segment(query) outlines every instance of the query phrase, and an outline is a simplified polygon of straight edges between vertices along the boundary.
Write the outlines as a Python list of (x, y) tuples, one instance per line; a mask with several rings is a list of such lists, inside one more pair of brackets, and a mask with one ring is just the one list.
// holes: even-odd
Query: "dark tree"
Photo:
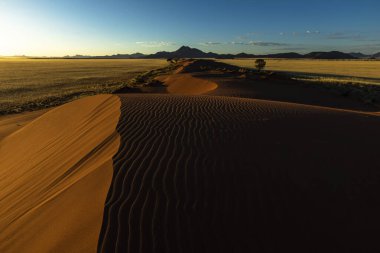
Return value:
[(172, 63), (176, 64), (179, 60), (178, 58), (169, 58), (168, 57), (167, 62), (174, 64)]
[(264, 69), (266, 65), (266, 61), (263, 59), (257, 59), (255, 62), (255, 66), (257, 70), (258, 68), (259, 73), (260, 72)]

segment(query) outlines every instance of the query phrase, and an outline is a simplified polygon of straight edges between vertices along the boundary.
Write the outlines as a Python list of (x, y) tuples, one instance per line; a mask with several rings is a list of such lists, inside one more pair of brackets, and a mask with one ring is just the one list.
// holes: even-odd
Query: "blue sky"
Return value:
[(145, 53), (175, 50), (183, 44), (207, 51), (222, 53), (273, 53), (293, 51), (301, 53), (322, 50), (338, 50), (346, 52), (359, 51), (366, 53), (380, 52), (380, 0), (374, 0), (302, 0), (261, 0), (213, 0), (205, 1), (195, 0), (189, 1), (173, 0), (23, 0), (0, 0), (0, 55), (36, 55), (57, 56), (78, 54), (97, 55), (140, 52)]

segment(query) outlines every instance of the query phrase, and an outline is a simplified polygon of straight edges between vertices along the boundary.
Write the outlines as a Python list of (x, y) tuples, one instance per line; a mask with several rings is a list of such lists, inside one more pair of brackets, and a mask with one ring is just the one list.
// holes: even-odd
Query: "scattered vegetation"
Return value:
[[(162, 87), (162, 83), (154, 78), (160, 75), (170, 74), (181, 65), (184, 72), (220, 71), (225, 73), (255, 80), (267, 79), (268, 81), (281, 78), (285, 81), (291, 79), (299, 81), (304, 85), (312, 85), (321, 87), (343, 96), (352, 97), (371, 104), (380, 105), (380, 62), (374, 61), (326, 61), (304, 60), (280, 60), (277, 66), (272, 64), (277, 60), (267, 60), (269, 70), (281, 66), (285, 68), (278, 72), (268, 71), (262, 72), (266, 65), (266, 60), (253, 62), (245, 60), (225, 60), (221, 61), (198, 60), (193, 64), (182, 66), (182, 59), (152, 60), (43, 60), (16, 59), (8, 58), (0, 60), (0, 115), (40, 109), (62, 104), (84, 96), (105, 93), (130, 92), (136, 91), (143, 87)], [(323, 72), (344, 72), (348, 76), (303, 73), (304, 66), (309, 66), (308, 71), (314, 73)], [(368, 72), (368, 77), (357, 77), (349, 76), (349, 74), (362, 76)], [(260, 70), (259, 75), (253, 66)], [(298, 71), (285, 71), (291, 69), (296, 70), (298, 67)]]
[[(265, 59), (266, 63), (266, 69), (270, 71), (278, 71), (291, 73), (296, 75), (300, 74), (305, 75), (319, 75), (340, 78), (372, 79), (380, 84), (380, 60), (321, 60), (301, 59), (297, 60), (293, 59)], [(234, 59), (230, 60), (220, 60), (218, 61), (237, 66), (247, 68), (255, 68), (255, 61), (251, 59)]]
[(255, 66), (258, 71), (259, 72), (260, 72), (264, 69), (266, 65), (266, 61), (263, 59), (256, 59), (255, 62)]
[[(268, 81), (280, 81), (285, 84), (302, 85), (307, 85), (328, 90), (328, 91), (345, 97), (349, 97), (380, 108), (380, 78), (371, 78), (371, 77), (379, 75), (379, 72), (374, 71), (372, 65), (371, 71), (370, 78), (343, 76), (338, 76), (326, 74), (308, 74), (296, 72), (277, 71), (267, 71), (256, 76), (252, 68), (246, 68), (245, 71), (240, 70), (239, 72), (244, 72), (246, 78), (254, 80), (266, 79)], [(224, 60), (223, 63), (227, 62), (231, 64), (236, 63), (239, 67), (247, 65), (251, 67), (252, 61), (244, 61), (245, 64), (242, 64), (241, 60)], [(310, 62), (313, 62), (309, 66), (314, 64), (313, 60), (301, 60), (297, 61), (291, 60), (281, 60), (282, 63), (290, 62), (288, 63), (298, 62), (300, 68), (302, 68), (301, 63), (306, 65)], [(319, 69), (316, 67), (309, 69), (310, 72), (317, 72), (326, 68), (326, 64), (330, 61), (317, 61), (324, 66)], [(358, 64), (359, 68), (363, 68), (366, 64), (371, 65), (371, 62), (367, 62), (353, 61)], [(338, 65), (335, 61), (331, 61), (329, 66), (332, 68)], [(352, 69), (345, 70), (341, 69), (340, 71), (345, 71), (348, 73), (352, 71)], [(291, 82), (288, 80), (294, 80), (300, 82)], [(297, 66), (293, 66), (293, 68), (297, 68)], [(364, 73), (363, 69), (360, 73)], [(345, 65), (344, 63), (341, 67)], [(351, 68), (356, 69), (351, 66)]]
[(368, 82), (364, 81), (365, 82), (350, 80), (343, 80), (331, 78), (318, 78), (314, 79), (306, 78), (292, 77), (292, 79), (305, 82), (309, 85), (326, 89), (333, 93), (346, 97), (350, 97), (354, 99), (359, 100), (365, 103), (380, 107), (380, 85), (376, 84), (372, 84)]
[(177, 64), (180, 59), (178, 58), (168, 58), (167, 61), (168, 63), (173, 64)]
[(162, 67), (167, 66), (166, 60), (86, 60), (82, 59), (70, 60), (64, 59), (47, 60), (15, 59), (0, 59), (0, 115), (40, 109), (59, 105), (78, 98), (85, 96), (104, 93), (111, 93), (134, 82), (138, 82), (144, 72)]
[(126, 83), (125, 85), (114, 91), (114, 93), (122, 93), (128, 91), (133, 91), (134, 89), (138, 89), (140, 88), (150, 86), (148, 87), (162, 86), (163, 84), (159, 81), (154, 78), (161, 75), (166, 75), (171, 73), (178, 68), (180, 61), (178, 58), (176, 61), (172, 61), (166, 60), (169, 62), (171, 62), (171, 64), (165, 67), (152, 70), (142, 73), (138, 75)]

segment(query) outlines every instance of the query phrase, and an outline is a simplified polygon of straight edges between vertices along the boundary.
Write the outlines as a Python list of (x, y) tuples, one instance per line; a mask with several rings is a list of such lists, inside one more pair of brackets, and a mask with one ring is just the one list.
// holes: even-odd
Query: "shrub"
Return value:
[(264, 69), (266, 65), (266, 61), (263, 59), (257, 59), (255, 62), (255, 66), (258, 71), (260, 72)]

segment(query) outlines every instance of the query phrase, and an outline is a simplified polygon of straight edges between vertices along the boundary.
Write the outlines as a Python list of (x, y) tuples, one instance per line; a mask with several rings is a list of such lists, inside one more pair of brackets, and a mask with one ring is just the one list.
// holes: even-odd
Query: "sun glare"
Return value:
[(46, 50), (46, 43), (44, 46), (43, 39), (44, 39), (41, 33), (41, 29), (39, 26), (29, 19), (12, 14), (8, 13), (2, 13), (0, 16), (0, 56), (6, 56), (23, 55), (28, 54), (31, 52), (36, 52)]
[(30, 25), (22, 19), (7, 13), (0, 16), (0, 55), (8, 56), (12, 56), (18, 54), (23, 54), (27, 49), (26, 44), (29, 47), (34, 44), (34, 37), (31, 30), (27, 28)]
[(15, 53), (16, 47), (17, 42), (16, 33), (14, 30), (12, 31), (11, 23), (12, 23), (10, 18), (9, 15), (2, 13), (0, 16), (0, 55), (9, 56)]

